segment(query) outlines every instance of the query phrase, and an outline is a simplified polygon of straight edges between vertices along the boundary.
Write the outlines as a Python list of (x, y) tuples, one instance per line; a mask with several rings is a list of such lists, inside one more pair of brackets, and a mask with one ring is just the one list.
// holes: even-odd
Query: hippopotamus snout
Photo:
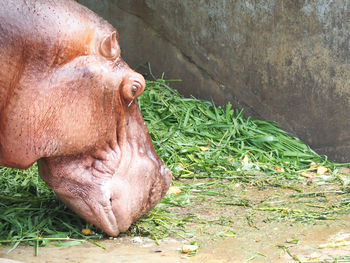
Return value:
[[(61, 200), (82, 217), (113, 237), (121, 232), (126, 231), (133, 222), (155, 205), (165, 194), (171, 183), (172, 174), (156, 153), (154, 149), (144, 123), (138, 122), (129, 118), (128, 129), (120, 127), (117, 132), (117, 138), (114, 144), (108, 144), (94, 152), (70, 156), (51, 158), (43, 158), (38, 161), (40, 174), (45, 181), (55, 192)], [(137, 105), (133, 102), (128, 108), (136, 109)]]
[[(115, 216), (118, 227), (118, 232), (107, 232), (111, 235), (115, 235), (128, 229), (132, 222), (133, 222), (157, 203), (166, 192), (171, 182), (172, 174), (170, 170), (159, 160), (155, 161), (152, 156), (145, 156), (139, 155), (134, 163), (128, 166), (128, 175), (121, 175), (115, 177), (112, 184), (114, 189), (111, 200), (112, 211)], [(141, 173), (137, 174), (135, 173), (143, 166)], [(121, 174), (124, 171), (120, 170)]]
[(43, 158), (39, 160), (39, 171), (41, 176), (45, 181), (56, 193), (60, 199), (81, 216), (110, 235), (115, 236), (120, 232), (127, 230), (132, 223), (156, 204), (166, 193), (171, 183), (172, 174), (155, 151), (145, 123), (138, 106), (136, 98), (141, 95), (145, 88), (145, 81), (142, 75), (132, 70), (124, 64), (124, 74), (120, 86), (116, 89), (121, 91), (115, 93), (117, 109), (114, 137), (106, 137), (104, 141), (83, 153), (65, 156)]

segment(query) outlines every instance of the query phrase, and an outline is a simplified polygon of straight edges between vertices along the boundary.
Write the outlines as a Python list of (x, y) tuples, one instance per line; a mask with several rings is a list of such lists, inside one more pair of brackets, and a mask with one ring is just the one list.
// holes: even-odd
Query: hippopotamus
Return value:
[(122, 59), (118, 33), (116, 29), (106, 21), (85, 7), (72, 0), (2, 0), (0, 6), (0, 165), (17, 168), (25, 169), (38, 162), (39, 174), (65, 204), (83, 218), (111, 236), (115, 236), (128, 229), (134, 221), (149, 210), (164, 196), (171, 182), (172, 174), (156, 153), (136, 99), (144, 92), (145, 82), (143, 76), (131, 69)]

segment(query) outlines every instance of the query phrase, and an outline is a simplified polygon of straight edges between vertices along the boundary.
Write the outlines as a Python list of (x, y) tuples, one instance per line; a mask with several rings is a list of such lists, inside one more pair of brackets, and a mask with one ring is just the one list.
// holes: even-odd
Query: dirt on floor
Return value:
[[(151, 239), (143, 237), (123, 237), (112, 240), (105, 240), (101, 242), (105, 249), (88, 242), (79, 246), (61, 248), (50, 246), (39, 249), (39, 255), (35, 256), (33, 247), (22, 245), (7, 255), (8, 248), (0, 248), (0, 257), (28, 263), (82, 263), (103, 262), (107, 263), (124, 262), (237, 262), (298, 262), (298, 258), (302, 262), (308, 261), (317, 262), (342, 256), (350, 255), (350, 216), (345, 216), (339, 220), (320, 225), (286, 225), (282, 223), (269, 223), (258, 229), (251, 229), (243, 228), (238, 230), (236, 236), (219, 241), (212, 241), (204, 243), (199, 249), (197, 255), (189, 257), (180, 252), (185, 241), (169, 238), (164, 240), (158, 245)], [(323, 245), (327, 248), (318, 248)]]
[[(228, 193), (234, 193), (234, 195), (221, 197), (198, 195), (193, 195), (190, 205), (170, 208), (181, 216), (196, 216), (194, 220), (186, 224), (187, 240), (174, 235), (160, 241), (158, 246), (154, 240), (147, 237), (126, 236), (98, 241), (106, 248), (104, 249), (90, 242), (86, 242), (82, 245), (70, 247), (57, 247), (50, 245), (39, 248), (39, 254), (35, 256), (35, 248), (21, 244), (8, 255), (9, 247), (0, 247), (0, 263), (6, 262), (5, 258), (27, 263), (51, 263), (134, 262), (194, 262), (300, 262), (350, 262), (350, 215), (342, 210), (340, 204), (348, 194), (339, 195), (339, 191), (328, 186), (324, 189), (318, 186), (302, 192), (313, 192), (313, 199), (308, 194), (304, 195), (289, 189), (271, 187), (260, 189), (255, 186), (250, 187), (237, 185), (235, 189), (229, 189)], [(181, 252), (182, 247), (191, 241), (197, 241), (199, 248), (197, 254), (193, 256), (189, 256)], [(321, 209), (323, 214), (331, 209), (338, 209), (339, 214), (326, 220), (307, 219), (318, 216), (316, 209)], [(306, 207), (316, 210), (302, 210)], [(237, 200), (230, 203), (226, 200)], [(315, 189), (320, 193), (315, 195)], [(327, 194), (321, 195), (320, 191)]]

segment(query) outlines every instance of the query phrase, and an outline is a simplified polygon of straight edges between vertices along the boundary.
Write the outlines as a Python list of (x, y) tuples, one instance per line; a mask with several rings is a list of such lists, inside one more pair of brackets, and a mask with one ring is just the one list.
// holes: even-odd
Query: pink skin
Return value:
[(126, 116), (128, 124), (118, 130), (116, 139), (90, 154), (81, 154), (67, 157), (47, 158), (39, 160), (39, 170), (42, 177), (54, 190), (62, 200), (82, 217), (89, 218), (90, 222), (104, 230), (107, 234), (115, 236), (121, 231), (127, 230), (131, 223), (156, 204), (165, 193), (171, 181), (171, 174), (154, 151), (153, 145), (149, 143), (149, 139), (147, 131), (137, 105), (133, 103), (130, 107), (130, 119)]
[(121, 231), (125, 231), (131, 223), (155, 205), (166, 192), (171, 182), (171, 173), (155, 152), (147, 129), (137, 104), (136, 98), (141, 95), (145, 87), (145, 80), (141, 75), (130, 69), (121, 58), (117, 32), (111, 25), (74, 1), (67, 0), (55, 1), (42, 0), (30, 1), (19, 0), (0, 2), (0, 18), (4, 23), (5, 30), (0, 30), (0, 61), (3, 66), (0, 71), (0, 165), (22, 168), (26, 168), (38, 161), (40, 175), (62, 200), (78, 214), (110, 235), (115, 236)]

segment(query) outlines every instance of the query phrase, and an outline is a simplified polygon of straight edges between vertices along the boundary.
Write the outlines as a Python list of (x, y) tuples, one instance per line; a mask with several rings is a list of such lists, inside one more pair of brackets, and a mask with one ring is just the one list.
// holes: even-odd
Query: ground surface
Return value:
[[(348, 207), (349, 194), (341, 189), (340, 184), (336, 182), (328, 183), (301, 181), (289, 189), (278, 187), (237, 183), (226, 181), (205, 181), (205, 193), (201, 187), (204, 181), (198, 180), (184, 180), (180, 182), (175, 182), (183, 191), (171, 200), (183, 200), (182, 206), (171, 207), (171, 212), (180, 218), (190, 218), (182, 229), (177, 230), (167, 238), (159, 241), (159, 245), (152, 239), (146, 237), (124, 236), (108, 240), (99, 241), (105, 248), (105, 250), (89, 242), (79, 246), (58, 248), (50, 245), (39, 249), (39, 256), (34, 256), (34, 248), (26, 245), (21, 245), (10, 253), (6, 254), (9, 248), (5, 247), (0, 248), (0, 258), (6, 258), (31, 263), (50, 263), (75, 262), (79, 263), (98, 262), (232, 262), (350, 262), (350, 217)], [(196, 241), (200, 247), (197, 254), (191, 257), (180, 252), (183, 245), (192, 241)], [(212, 189), (207, 187), (212, 182)]]
[[(0, 253), (1, 257), (17, 260), (30, 263), (82, 262), (80, 263), (97, 262), (208, 262), (296, 262), (287, 252), (277, 246), (280, 244), (290, 246), (289, 252), (294, 255), (299, 257), (302, 261), (313, 261), (319, 262), (323, 259), (348, 255), (350, 254), (350, 246), (346, 246), (335, 248), (318, 249), (319, 245), (341, 239), (345, 239), (350, 240), (350, 217), (344, 217), (343, 220), (332, 222), (328, 224), (307, 227), (300, 225), (287, 226), (283, 223), (277, 224), (267, 224), (259, 229), (238, 229), (236, 238), (228, 238), (221, 241), (213, 241), (203, 245), (197, 255), (189, 258), (178, 251), (182, 246), (183, 242), (173, 239), (169, 239), (161, 242), (159, 246), (152, 240), (142, 238), (142, 243), (137, 243), (133, 242), (133, 238), (119, 238), (115, 240), (106, 240), (101, 243), (107, 248), (104, 250), (90, 243), (85, 243), (84, 245), (66, 248), (58, 248), (51, 246), (40, 249), (38, 256), (34, 256), (34, 251), (33, 247), (21, 246), (6, 256), (6, 249), (2, 248)], [(286, 243), (287, 240), (299, 239), (299, 244), (292, 244)]]

